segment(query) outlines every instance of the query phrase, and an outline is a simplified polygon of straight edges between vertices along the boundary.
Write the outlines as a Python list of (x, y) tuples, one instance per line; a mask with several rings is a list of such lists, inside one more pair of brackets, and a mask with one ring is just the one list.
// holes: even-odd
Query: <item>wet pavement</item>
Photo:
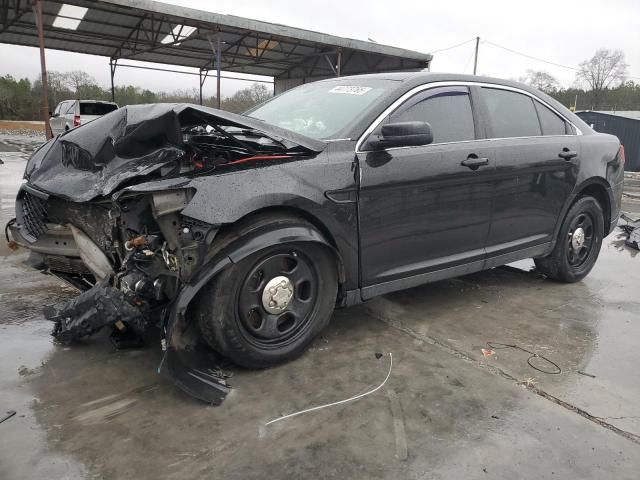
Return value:
[[(7, 410), (17, 410), (17, 415), (0, 424), (0, 479), (38, 479), (283, 478), (337, 478), (444, 479), (637, 478), (640, 465), (640, 353), (636, 344), (640, 334), (640, 258), (613, 234), (605, 240), (596, 268), (582, 283), (568, 285), (547, 281), (531, 271), (531, 261), (387, 295), (360, 306), (336, 312), (329, 328), (299, 360), (263, 372), (231, 368), (233, 390), (221, 407), (206, 406), (187, 397), (156, 371), (161, 357), (156, 338), (150, 333), (145, 350), (114, 351), (105, 332), (85, 343), (71, 348), (55, 345), (49, 335), (51, 324), (41, 316), (42, 305), (59, 302), (76, 294), (73, 289), (24, 265), (25, 251), (12, 252), (0, 241), (0, 401), (0, 419)], [(12, 216), (13, 200), (21, 178), (25, 152), (35, 147), (18, 139), (0, 144), (0, 188), (2, 224)], [(392, 373), (383, 388), (362, 399), (264, 426), (271, 419), (317, 405), (337, 401), (379, 386), (389, 370), (390, 356), (376, 358), (375, 352), (393, 353)], [(489, 341), (495, 353), (485, 358), (481, 349), (490, 350)], [(555, 363), (549, 363), (524, 351), (535, 352)], [(500, 343), (516, 346), (498, 349)]]

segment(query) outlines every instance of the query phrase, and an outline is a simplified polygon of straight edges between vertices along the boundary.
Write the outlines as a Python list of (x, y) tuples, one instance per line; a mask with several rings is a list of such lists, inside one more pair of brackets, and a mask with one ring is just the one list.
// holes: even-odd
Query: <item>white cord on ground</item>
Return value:
[(267, 426), (276, 422), (297, 416), (303, 414), (333, 406), (342, 404), (360, 399), (368, 395), (372, 394), (384, 386), (389, 378), (392, 370), (393, 361), (392, 358), (392, 352), (389, 353), (390, 362), (389, 366), (389, 370), (385, 379), (380, 385), (373, 389), (367, 392), (351, 397), (347, 399), (327, 404), (314, 407), (280, 417), (272, 420), (266, 423), (265, 426)]

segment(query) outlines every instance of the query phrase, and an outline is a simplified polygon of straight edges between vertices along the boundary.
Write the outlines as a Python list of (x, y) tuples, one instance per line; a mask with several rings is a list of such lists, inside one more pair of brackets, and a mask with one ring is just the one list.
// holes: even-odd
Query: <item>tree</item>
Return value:
[(76, 92), (76, 93), (87, 87), (97, 86), (97, 83), (95, 79), (84, 71), (78, 71), (73, 71), (62, 74), (63, 76), (65, 85), (72, 91)]
[(584, 61), (579, 65), (580, 68), (576, 75), (576, 80), (586, 83), (593, 93), (593, 103), (594, 108), (598, 108), (603, 92), (614, 84), (622, 84), (625, 78), (627, 67), (624, 54), (621, 50), (598, 49), (592, 58)]
[(526, 76), (520, 80), (520, 81), (546, 93), (550, 94), (559, 90), (560, 85), (557, 79), (546, 71), (537, 71), (529, 69), (526, 72)]
[(272, 97), (272, 93), (264, 84), (258, 83), (253, 83), (251, 86), (238, 91), (228, 98), (223, 100), (221, 107), (222, 109), (237, 113), (240, 113), (245, 111), (252, 107), (265, 101)]

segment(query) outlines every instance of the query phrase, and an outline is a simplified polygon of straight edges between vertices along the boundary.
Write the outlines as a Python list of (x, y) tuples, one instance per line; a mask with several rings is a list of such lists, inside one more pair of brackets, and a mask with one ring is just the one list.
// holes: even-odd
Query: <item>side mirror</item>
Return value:
[(390, 123), (382, 126), (380, 135), (376, 135), (368, 141), (368, 146), (376, 150), (380, 150), (395, 147), (416, 146), (427, 145), (433, 142), (433, 131), (429, 123), (421, 121), (411, 121), (409, 122), (402, 122)]

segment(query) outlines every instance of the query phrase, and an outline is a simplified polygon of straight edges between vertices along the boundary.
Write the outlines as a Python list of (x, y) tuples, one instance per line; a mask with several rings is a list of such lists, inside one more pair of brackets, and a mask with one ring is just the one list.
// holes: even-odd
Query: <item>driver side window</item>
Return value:
[(463, 86), (451, 86), (449, 87), (437, 87), (420, 92), (410, 98), (391, 114), (384, 123), (391, 123), (411, 121), (422, 121), (427, 122), (431, 125), (434, 136), (434, 143), (444, 143), (473, 140), (476, 138), (470, 97), (468, 88)]

